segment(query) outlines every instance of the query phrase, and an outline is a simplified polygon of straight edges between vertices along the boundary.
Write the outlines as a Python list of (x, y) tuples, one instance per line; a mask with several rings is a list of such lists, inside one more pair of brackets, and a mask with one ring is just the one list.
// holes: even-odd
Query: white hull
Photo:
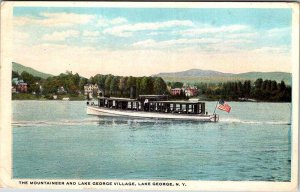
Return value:
[(178, 114), (166, 113), (148, 112), (138, 111), (120, 110), (110, 109), (102, 107), (94, 106), (87, 106), (87, 114), (94, 115), (102, 116), (117, 117), (123, 117), (144, 118), (164, 119), (179, 120), (190, 120), (199, 121), (212, 122), (216, 122), (219, 120), (219, 116), (215, 114), (216, 115), (203, 115), (197, 114), (199, 115), (187, 114)]

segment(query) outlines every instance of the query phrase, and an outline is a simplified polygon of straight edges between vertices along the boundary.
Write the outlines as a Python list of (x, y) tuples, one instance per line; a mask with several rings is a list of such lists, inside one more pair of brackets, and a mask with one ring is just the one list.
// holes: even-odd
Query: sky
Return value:
[(130, 8), (80, 7), (14, 7), (13, 14), (13, 58), (15, 62), (25, 65), (44, 72), (56, 75), (68, 70), (86, 77), (92, 76), (96, 74), (130, 75), (137, 76), (151, 75), (163, 72), (172, 72), (193, 69), (213, 70), (232, 73), (240, 73), (252, 71), (260, 71), (264, 72), (273, 71), (291, 72), (291, 33), (292, 9), (236, 8)]

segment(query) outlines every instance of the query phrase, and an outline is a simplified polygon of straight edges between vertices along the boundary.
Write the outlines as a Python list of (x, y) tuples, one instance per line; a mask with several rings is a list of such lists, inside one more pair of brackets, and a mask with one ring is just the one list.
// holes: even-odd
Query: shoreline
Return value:
[[(20, 101), (24, 100), (25, 101), (31, 101), (29, 100), (36, 101), (85, 101), (87, 100), (85, 95), (75, 95), (69, 94), (57, 95), (57, 98), (55, 99), (54, 100), (53, 95), (36, 95), (25, 93), (13, 93), (11, 99), (12, 101), (16, 101), (16, 100)], [(243, 98), (239, 100), (233, 99), (234, 100), (231, 99), (226, 98), (222, 99), (225, 100), (227, 102), (236, 102), (259, 103), (292, 103), (292, 101), (288, 102), (280, 101), (272, 101), (256, 100), (251, 98), (247, 99)], [(198, 99), (205, 102), (216, 102), (220, 100), (216, 98), (211, 98), (204, 96), (200, 96), (197, 98), (189, 98), (192, 99)], [(168, 99), (171, 100), (183, 100), (185, 99), (173, 98)], [(63, 100), (63, 98), (70, 98), (67, 100)], [(92, 100), (98, 100), (96, 98)]]
[(57, 98), (55, 99), (54, 100), (53, 95), (36, 95), (25, 93), (13, 93), (11, 99), (12, 100), (34, 100), (45, 101), (52, 100), (54, 101), (59, 100), (63, 100), (63, 98), (69, 98), (69, 101), (81, 101), (86, 100), (86, 96), (82, 95), (73, 95), (71, 94), (57, 95)]

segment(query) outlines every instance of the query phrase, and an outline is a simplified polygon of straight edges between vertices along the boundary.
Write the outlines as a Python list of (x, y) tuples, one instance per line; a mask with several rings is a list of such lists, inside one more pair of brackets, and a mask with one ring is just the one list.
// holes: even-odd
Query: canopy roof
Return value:
[[(147, 101), (150, 103), (158, 103), (175, 104), (204, 104), (204, 102), (195, 101), (195, 100), (190, 101), (176, 100), (164, 100), (162, 101)], [(125, 98), (111, 97), (99, 97), (99, 99), (103, 99), (119, 101), (133, 102), (137, 102), (140, 100), (134, 99)]]
[(166, 98), (169, 96), (167, 95), (139, 95), (139, 98)]
[(173, 100), (173, 101), (171, 100), (169, 101), (149, 101), (149, 103), (160, 103), (175, 104), (204, 104), (204, 102), (194, 101), (179, 101)]
[(115, 100), (118, 101), (139, 101), (135, 99), (125, 98), (111, 97), (110, 97), (100, 97), (99, 99)]

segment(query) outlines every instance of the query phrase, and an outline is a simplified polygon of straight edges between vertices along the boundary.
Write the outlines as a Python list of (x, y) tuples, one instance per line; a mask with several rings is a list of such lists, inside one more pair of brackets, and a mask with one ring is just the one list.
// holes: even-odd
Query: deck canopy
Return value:
[(111, 97), (100, 97), (99, 99), (111, 100), (120, 101), (138, 101), (135, 99), (125, 98)]
[(170, 100), (166, 101), (149, 101), (152, 103), (164, 103), (169, 104), (167, 103), (182, 104), (200, 104), (205, 102), (193, 101), (189, 101), (179, 100), (175, 100), (171, 101), (173, 100)]
[(135, 99), (124, 98), (106, 97), (98, 97), (98, 107), (104, 107), (113, 109), (132, 110), (149, 112), (172, 113), (184, 114), (182, 113), (190, 114), (205, 114), (205, 103), (193, 100), (191, 101), (180, 101), (160, 100), (168, 97), (164, 95), (140, 95), (139, 100)]
[(146, 99), (150, 101), (157, 101), (168, 100), (168, 95), (139, 95), (138, 99), (142, 101), (142, 100), (146, 100)]

